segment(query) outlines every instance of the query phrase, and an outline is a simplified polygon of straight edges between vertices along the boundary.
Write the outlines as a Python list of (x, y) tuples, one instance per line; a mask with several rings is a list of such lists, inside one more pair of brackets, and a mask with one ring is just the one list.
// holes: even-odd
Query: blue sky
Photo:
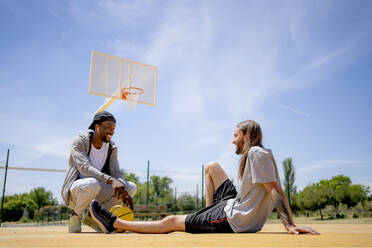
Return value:
[[(10, 149), (10, 166), (59, 169), (66, 169), (70, 146), (74, 136), (87, 130), (96, 109), (104, 102), (104, 98), (88, 94), (91, 50), (94, 50), (158, 66), (158, 106), (137, 105), (136, 111), (128, 111), (123, 102), (116, 101), (109, 109), (117, 118), (117, 129), (113, 140), (118, 144), (121, 167), (140, 176), (145, 181), (147, 159), (151, 161), (151, 173), (171, 177), (178, 192), (195, 193), (197, 183), (201, 189), (201, 165), (211, 161), (219, 161), (232, 178), (236, 178), (239, 157), (234, 154), (234, 147), (231, 142), (235, 125), (242, 120), (253, 119), (259, 122), (263, 130), (264, 146), (272, 149), (280, 170), (282, 161), (291, 156), (297, 169), (296, 182), (299, 189), (313, 182), (340, 174), (350, 176), (353, 182), (372, 186), (372, 135), (370, 129), (372, 122), (370, 107), (372, 103), (372, 1), (110, 1), (21, 1), (1, 0), (0, 5), (0, 110), (0, 163), (5, 165), (6, 151)], [(42, 186), (50, 190), (60, 200), (59, 191), (64, 177), (63, 173), (12, 171), (8, 173), (7, 194), (26, 192), (35, 187)]]

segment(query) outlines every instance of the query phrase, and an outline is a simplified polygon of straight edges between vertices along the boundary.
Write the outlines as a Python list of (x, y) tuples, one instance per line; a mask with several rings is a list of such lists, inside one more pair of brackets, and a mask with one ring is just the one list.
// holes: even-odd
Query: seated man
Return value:
[(168, 233), (174, 231), (183, 231), (193, 233), (224, 233), (257, 232), (261, 229), (275, 207), (288, 233), (293, 234), (305, 233), (320, 234), (309, 227), (297, 227), (294, 223), (291, 211), (285, 196), (282, 191), (277, 167), (270, 150), (263, 148), (262, 143), (262, 134), (259, 124), (250, 120), (239, 123), (235, 130), (232, 143), (236, 145), (236, 154), (242, 154), (239, 169), (238, 179), (242, 183), (238, 193), (219, 163), (210, 163), (205, 167), (206, 181), (206, 208), (189, 215), (183, 215), (169, 216), (160, 221), (144, 222), (122, 220), (113, 215), (93, 199), (90, 208), (90, 212), (93, 218), (107, 234), (118, 228), (138, 233)]
[(84, 215), (84, 210), (88, 208), (91, 201), (95, 199), (101, 204), (108, 209), (117, 204), (123, 203), (129, 205), (133, 210), (133, 203), (132, 198), (136, 191), (136, 185), (131, 182), (126, 182), (121, 174), (117, 157), (117, 146), (111, 141), (116, 125), (116, 121), (113, 115), (108, 112), (104, 111), (96, 114), (92, 123), (88, 128), (95, 131), (77, 136), (73, 141), (69, 159), (69, 165), (63, 185), (61, 194), (64, 202), (73, 212), (69, 222), (69, 232), (76, 233), (81, 232), (81, 222), (83, 216), (83, 223), (88, 225), (97, 231), (102, 232), (97, 223), (92, 220), (87, 210)]

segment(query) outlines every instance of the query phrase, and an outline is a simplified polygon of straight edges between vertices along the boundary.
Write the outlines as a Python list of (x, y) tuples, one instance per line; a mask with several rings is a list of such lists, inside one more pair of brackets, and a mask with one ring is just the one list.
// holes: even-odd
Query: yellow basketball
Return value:
[[(114, 205), (109, 211), (113, 214), (117, 216), (119, 218), (123, 220), (129, 221), (133, 221), (134, 220), (134, 216), (133, 212), (129, 207), (122, 205)], [(126, 230), (117, 229), (116, 232), (123, 232)]]

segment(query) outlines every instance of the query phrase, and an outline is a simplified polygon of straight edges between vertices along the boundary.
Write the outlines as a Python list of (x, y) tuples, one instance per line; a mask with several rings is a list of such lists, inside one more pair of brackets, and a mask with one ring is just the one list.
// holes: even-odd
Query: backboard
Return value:
[[(157, 67), (145, 64), (131, 60), (106, 54), (96, 51), (92, 51), (90, 73), (89, 94), (103, 96), (111, 99), (107, 102), (111, 101), (108, 105), (115, 100), (124, 100), (132, 102), (154, 106), (156, 105), (157, 97)], [(96, 112), (104, 110), (103, 108)]]

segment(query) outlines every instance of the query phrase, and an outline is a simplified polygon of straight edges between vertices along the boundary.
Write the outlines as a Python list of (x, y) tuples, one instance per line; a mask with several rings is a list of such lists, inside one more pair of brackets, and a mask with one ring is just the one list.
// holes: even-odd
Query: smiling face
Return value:
[(236, 145), (236, 149), (235, 153), (238, 154), (242, 154), (243, 152), (244, 145), (247, 141), (247, 133), (245, 136), (242, 130), (238, 128), (236, 128), (234, 132), (234, 136), (232, 142), (232, 143)]
[(97, 124), (96, 123), (95, 131), (101, 141), (108, 143), (111, 139), (114, 134), (114, 132), (116, 125), (114, 121), (107, 120)]

